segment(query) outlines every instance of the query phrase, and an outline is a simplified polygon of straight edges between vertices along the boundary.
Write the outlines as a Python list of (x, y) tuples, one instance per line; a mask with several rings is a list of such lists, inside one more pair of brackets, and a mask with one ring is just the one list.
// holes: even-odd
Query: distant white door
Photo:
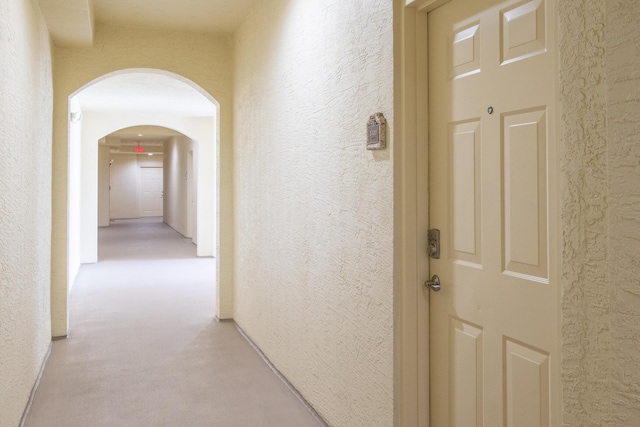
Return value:
[(163, 216), (163, 168), (141, 168), (142, 180), (142, 195), (141, 208), (142, 216)]
[(440, 277), (441, 290), (430, 294), (431, 425), (459, 427), (546, 427), (559, 425), (559, 328), (557, 255), (554, 242), (557, 234), (555, 152), (555, 77), (554, 0), (453, 0), (429, 14), (429, 190), (430, 228), (441, 230), (441, 257), (430, 261), (430, 272)]

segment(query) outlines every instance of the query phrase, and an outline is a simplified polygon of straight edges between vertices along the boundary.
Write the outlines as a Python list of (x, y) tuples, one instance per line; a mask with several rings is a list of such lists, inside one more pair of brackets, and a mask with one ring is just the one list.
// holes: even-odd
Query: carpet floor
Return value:
[(26, 427), (65, 427), (134, 426), (315, 427), (323, 425), (275, 374), (241, 335), (233, 322), (218, 322), (214, 319), (215, 263), (214, 258), (196, 258), (194, 244), (161, 222), (160, 218), (134, 220), (119, 220), (99, 230), (99, 260), (97, 264), (83, 265), (70, 297), (70, 334), (67, 339), (55, 341), (25, 422)]

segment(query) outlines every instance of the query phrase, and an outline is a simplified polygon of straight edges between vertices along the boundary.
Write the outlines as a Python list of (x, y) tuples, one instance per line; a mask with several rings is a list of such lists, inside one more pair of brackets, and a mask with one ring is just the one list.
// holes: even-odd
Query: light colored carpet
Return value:
[(25, 423), (29, 427), (167, 426), (282, 427), (320, 426), (319, 422), (277, 377), (241, 335), (233, 322), (214, 321), (215, 260), (211, 258), (196, 258), (194, 244), (156, 219), (117, 221), (99, 232), (99, 264), (83, 265), (70, 298), (70, 335), (68, 339), (55, 342)]

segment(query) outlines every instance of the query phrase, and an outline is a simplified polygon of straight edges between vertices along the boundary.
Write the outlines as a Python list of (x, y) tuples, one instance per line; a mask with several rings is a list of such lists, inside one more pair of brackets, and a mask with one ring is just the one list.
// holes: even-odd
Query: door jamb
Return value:
[(395, 206), (394, 291), (394, 425), (405, 427), (426, 427), (430, 424), (429, 395), (429, 293), (422, 284), (428, 277), (428, 257), (426, 251), (428, 220), (428, 66), (427, 13), (450, 0), (394, 0), (394, 116), (394, 202)]

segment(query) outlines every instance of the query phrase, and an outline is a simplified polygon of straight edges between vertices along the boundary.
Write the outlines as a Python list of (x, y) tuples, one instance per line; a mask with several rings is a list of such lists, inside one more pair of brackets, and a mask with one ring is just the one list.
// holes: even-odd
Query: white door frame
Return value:
[(429, 294), (422, 284), (428, 277), (428, 258), (426, 252), (428, 221), (428, 146), (427, 142), (428, 130), (427, 116), (428, 96), (427, 13), (450, 0), (395, 0), (394, 7), (395, 92), (394, 152), (395, 234), (394, 263), (395, 267), (394, 366), (394, 425), (405, 427), (429, 426)]

